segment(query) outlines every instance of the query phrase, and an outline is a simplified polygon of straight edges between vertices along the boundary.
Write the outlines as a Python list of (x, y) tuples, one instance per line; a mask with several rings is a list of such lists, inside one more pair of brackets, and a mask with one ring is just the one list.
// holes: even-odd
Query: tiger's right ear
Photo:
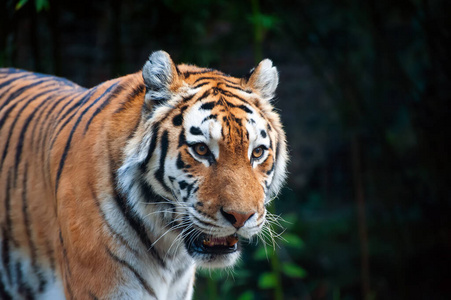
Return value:
[(152, 106), (152, 102), (160, 102), (168, 101), (179, 86), (179, 82), (180, 82), (177, 69), (169, 55), (169, 54), (164, 51), (156, 51), (151, 54), (148, 60), (143, 67), (142, 74), (146, 88), (145, 102), (149, 107)]

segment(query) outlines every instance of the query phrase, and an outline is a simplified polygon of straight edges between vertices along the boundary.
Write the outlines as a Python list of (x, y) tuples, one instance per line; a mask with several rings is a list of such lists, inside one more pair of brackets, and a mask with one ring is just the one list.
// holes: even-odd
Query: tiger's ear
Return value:
[(178, 88), (179, 78), (176, 66), (173, 62), (168, 53), (164, 51), (156, 51), (151, 54), (148, 60), (143, 67), (142, 74), (146, 88), (145, 103), (151, 106), (151, 102), (157, 102), (166, 101), (170, 99), (174, 91)]
[(273, 66), (272, 61), (268, 59), (265, 59), (259, 63), (258, 66), (250, 71), (249, 78), (247, 82), (247, 86), (257, 91), (264, 99), (271, 100), (274, 96), (279, 80), (277, 68)]

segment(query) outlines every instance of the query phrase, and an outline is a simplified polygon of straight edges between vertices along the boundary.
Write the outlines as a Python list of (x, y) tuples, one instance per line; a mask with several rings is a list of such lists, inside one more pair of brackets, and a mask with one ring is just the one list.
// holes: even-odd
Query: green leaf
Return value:
[(283, 238), (284, 244), (285, 244), (289, 247), (297, 249), (300, 249), (304, 247), (305, 245), (303, 240), (298, 236), (293, 234), (287, 233), (286, 232), (283, 236)]
[(277, 282), (277, 280), (275, 275), (276, 274), (267, 272), (260, 275), (258, 284), (260, 288), (264, 289), (268, 289), (273, 288), (276, 286)]
[(297, 265), (289, 263), (284, 263), (282, 266), (283, 273), (289, 277), (300, 278), (304, 278), (307, 276), (307, 272), (301, 267)]
[(18, 10), (22, 8), (28, 1), (29, 0), (21, 0), (16, 4), (15, 9), (16, 10)]
[(254, 295), (252, 291), (250, 290), (247, 291), (241, 294), (237, 300), (252, 300), (254, 299)]

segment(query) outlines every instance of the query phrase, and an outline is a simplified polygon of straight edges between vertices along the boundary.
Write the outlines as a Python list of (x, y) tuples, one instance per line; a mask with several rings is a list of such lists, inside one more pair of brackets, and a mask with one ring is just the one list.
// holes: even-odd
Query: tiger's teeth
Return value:
[(238, 236), (236, 235), (230, 235), (232, 236), (216, 238), (214, 237), (205, 237), (202, 242), (204, 246), (210, 247), (217, 246), (226, 246), (231, 247), (235, 245), (238, 241)]

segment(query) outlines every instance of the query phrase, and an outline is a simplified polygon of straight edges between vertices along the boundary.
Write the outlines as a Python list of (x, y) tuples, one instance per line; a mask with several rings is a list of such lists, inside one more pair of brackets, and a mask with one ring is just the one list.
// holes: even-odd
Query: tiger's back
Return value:
[(191, 299), (196, 266), (221, 267), (233, 265), (238, 258), (240, 249), (238, 240), (258, 234), (266, 224), (266, 205), (277, 194), (285, 177), (286, 155), (285, 137), (279, 119), (270, 102), (278, 81), (277, 72), (269, 60), (264, 61), (246, 78), (234, 78), (214, 70), (185, 65), (174, 65), (168, 54), (160, 51), (152, 54), (141, 72), (108, 81), (88, 90), (64, 79), (12, 69), (0, 69), (0, 191), (0, 255), (0, 299)]
[[(114, 93), (137, 93), (144, 91), (143, 83), (132, 76), (103, 84), (90, 90), (84, 89), (65, 79), (13, 69), (0, 69), (0, 147), (1, 151), (0, 172), (0, 190), (4, 191), (0, 196), (0, 212), (1, 238), (0, 299), (7, 299), (7, 293), (28, 296), (42, 294), (42, 299), (53, 299), (53, 292), (62, 297), (62, 290), (58, 260), (63, 259), (60, 254), (71, 250), (64, 249), (60, 224), (58, 219), (71, 219), (75, 222), (88, 222), (95, 228), (101, 228), (103, 220), (94, 218), (97, 208), (85, 202), (88, 218), (71, 216), (70, 207), (58, 207), (58, 203), (55, 199), (58, 193), (71, 193), (72, 183), (67, 187), (67, 180), (74, 180), (78, 182), (77, 187), (95, 185), (97, 180), (90, 172), (80, 173), (80, 170), (92, 170), (96, 168), (90, 163), (102, 158), (90, 151), (86, 151), (86, 147), (103, 147), (106, 137), (97, 136), (102, 129), (94, 122), (98, 114), (105, 114), (124, 108), (116, 103), (109, 103), (110, 96)], [(70, 173), (75, 166), (66, 163), (68, 155), (74, 156), (77, 163), (77, 174), (66, 179), (60, 176), (64, 173)], [(127, 118), (127, 124), (120, 124), (120, 131), (127, 130), (136, 118), (135, 123), (139, 120), (140, 113), (138, 109)], [(138, 82), (137, 91), (127, 91), (128, 80)], [(86, 242), (91, 232), (80, 232), (80, 242)], [(109, 155), (115, 156), (120, 148), (116, 144)], [(81, 137), (86, 143), (73, 142)], [(99, 145), (93, 145), (94, 139)], [(97, 237), (90, 237), (94, 242)], [(108, 161), (112, 158), (102, 157)], [(87, 193), (86, 197), (93, 197)]]

